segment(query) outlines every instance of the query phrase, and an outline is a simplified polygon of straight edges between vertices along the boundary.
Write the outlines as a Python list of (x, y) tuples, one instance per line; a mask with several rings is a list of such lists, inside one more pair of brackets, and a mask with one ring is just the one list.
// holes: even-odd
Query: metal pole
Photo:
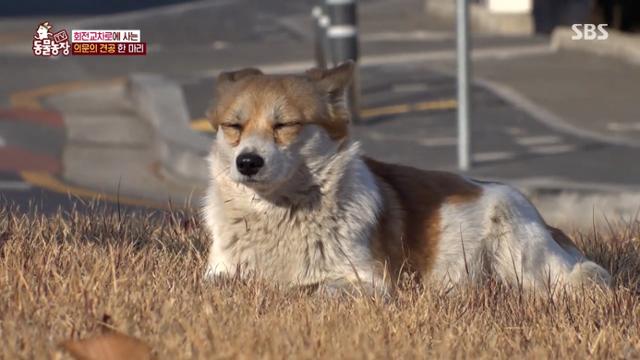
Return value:
[(471, 165), (471, 136), (470, 121), (471, 107), (469, 95), (470, 78), (471, 72), (470, 66), (469, 45), (469, 30), (468, 17), (469, 7), (468, 0), (457, 0), (457, 66), (458, 70), (457, 81), (457, 90), (458, 104), (457, 108), (458, 126), (458, 166), (461, 171), (466, 171), (470, 169)]
[(359, 55), (357, 32), (357, 21), (356, 0), (326, 0), (326, 9), (330, 19), (330, 24), (327, 31), (327, 36), (329, 40), (332, 56), (334, 66), (348, 60), (353, 60), (356, 64), (354, 71), (354, 77), (347, 94), (347, 99), (354, 123), (359, 121), (359, 81), (357, 62)]

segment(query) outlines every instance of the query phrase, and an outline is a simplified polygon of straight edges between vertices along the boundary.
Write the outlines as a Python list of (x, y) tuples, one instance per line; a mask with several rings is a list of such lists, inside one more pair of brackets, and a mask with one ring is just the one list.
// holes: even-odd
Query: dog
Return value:
[(345, 93), (353, 76), (353, 63), (349, 62), (330, 69), (312, 69), (300, 75), (267, 75), (254, 68), (222, 73), (217, 80), (214, 104), (207, 115), (216, 133), (209, 160), (211, 177), (202, 211), (204, 222), (212, 238), (206, 273), (206, 277), (256, 275), (269, 281), (289, 286), (322, 286), (328, 289), (360, 289), (389, 293), (407, 276), (418, 281), (456, 284), (465, 279), (479, 280), (491, 275), (498, 281), (528, 289), (543, 289), (558, 286), (608, 285), (611, 277), (605, 269), (588, 259), (563, 232), (546, 224), (534, 206), (516, 189), (499, 183), (483, 182), (446, 172), (428, 171), (380, 162), (363, 156), (358, 144), (349, 137), (350, 114), (345, 103)]

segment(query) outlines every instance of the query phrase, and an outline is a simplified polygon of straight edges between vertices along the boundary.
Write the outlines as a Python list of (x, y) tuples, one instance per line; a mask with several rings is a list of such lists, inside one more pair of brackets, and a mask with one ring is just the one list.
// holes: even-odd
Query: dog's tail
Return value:
[(607, 287), (611, 286), (611, 274), (601, 266), (592, 261), (588, 260), (584, 254), (568, 236), (562, 230), (546, 225), (553, 238), (560, 246), (565, 251), (580, 260), (578, 260), (569, 274), (568, 279), (571, 284), (579, 286), (593, 284)]

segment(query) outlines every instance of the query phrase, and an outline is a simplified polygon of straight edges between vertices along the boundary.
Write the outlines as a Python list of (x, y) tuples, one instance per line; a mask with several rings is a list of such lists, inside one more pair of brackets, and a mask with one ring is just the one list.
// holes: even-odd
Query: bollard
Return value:
[(326, 10), (329, 16), (330, 22), (327, 32), (327, 37), (329, 41), (330, 45), (331, 58), (334, 66), (348, 60), (353, 60), (356, 64), (354, 71), (353, 81), (347, 94), (347, 100), (354, 122), (359, 122), (359, 73), (357, 64), (358, 56), (357, 19), (356, 4), (355, 0), (326, 0)]
[(326, 31), (328, 24), (328, 17), (325, 15), (321, 6), (314, 6), (311, 13), (314, 27), (314, 55), (316, 63), (316, 67), (324, 69), (327, 65), (326, 60), (326, 56), (327, 52), (325, 48), (326, 36)]
[(330, 19), (327, 14), (325, 9), (321, 7), (322, 11), (322, 15), (319, 19), (320, 33), (321, 36), (323, 56), (325, 60), (325, 68), (328, 67), (328, 59), (332, 59), (331, 47), (327, 33), (330, 23)]

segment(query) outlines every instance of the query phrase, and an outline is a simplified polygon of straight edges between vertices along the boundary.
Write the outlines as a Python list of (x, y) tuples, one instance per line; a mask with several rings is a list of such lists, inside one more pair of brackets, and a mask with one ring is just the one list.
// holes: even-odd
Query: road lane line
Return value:
[(0, 134), (0, 147), (2, 147), (6, 146), (6, 141)]
[(418, 143), (423, 146), (428, 147), (434, 147), (453, 146), (457, 144), (457, 140), (459, 140), (455, 137), (437, 137), (433, 138), (425, 138), (418, 140)]
[(53, 84), (44, 86), (29, 90), (15, 92), (10, 95), (10, 102), (13, 107), (34, 110), (42, 110), (43, 108), (40, 102), (40, 98), (45, 96), (61, 94), (67, 92), (80, 90), (85, 88), (89, 88), (97, 86), (125, 84), (127, 80), (125, 77), (117, 77), (112, 79), (102, 80), (76, 81)]
[(47, 190), (64, 194), (68, 194), (82, 198), (100, 200), (128, 205), (159, 209), (167, 209), (168, 205), (163, 204), (149, 200), (96, 192), (92, 190), (64, 183), (47, 172), (33, 171), (22, 171), (20, 174), (24, 181), (33, 186), (41, 187)]
[(0, 181), (0, 191), (23, 191), (31, 189), (31, 185), (27, 183), (20, 181)]
[(612, 122), (607, 124), (607, 129), (617, 132), (636, 131), (640, 131), (640, 122), (630, 123), (624, 123)]
[(479, 163), (484, 162), (497, 161), (502, 160), (506, 160), (515, 158), (515, 154), (511, 152), (503, 152), (497, 151), (495, 152), (480, 152), (473, 155), (473, 160)]
[(567, 144), (562, 144), (558, 145), (553, 145), (539, 146), (531, 147), (529, 150), (531, 153), (544, 155), (559, 154), (574, 151), (577, 149), (575, 145)]
[(419, 30), (417, 31), (399, 32), (393, 31), (381, 32), (366, 34), (362, 34), (359, 41), (368, 42), (392, 41), (396, 42), (419, 41), (434, 41), (449, 40), (455, 38), (455, 33), (448, 31), (427, 31)]
[(396, 105), (384, 106), (375, 108), (367, 109), (362, 109), (360, 112), (360, 116), (363, 118), (368, 118), (381, 116), (388, 115), (392, 115), (405, 113), (410, 112), (412, 108), (410, 104), (400, 104)]
[(529, 146), (548, 145), (557, 144), (563, 141), (560, 136), (552, 135), (543, 135), (541, 136), (530, 136), (516, 137), (515, 142), (523, 146)]
[(23, 121), (36, 124), (46, 125), (52, 127), (64, 127), (64, 121), (61, 115), (54, 111), (48, 111), (19, 108), (0, 108), (0, 121), (11, 122), (19, 122)]

